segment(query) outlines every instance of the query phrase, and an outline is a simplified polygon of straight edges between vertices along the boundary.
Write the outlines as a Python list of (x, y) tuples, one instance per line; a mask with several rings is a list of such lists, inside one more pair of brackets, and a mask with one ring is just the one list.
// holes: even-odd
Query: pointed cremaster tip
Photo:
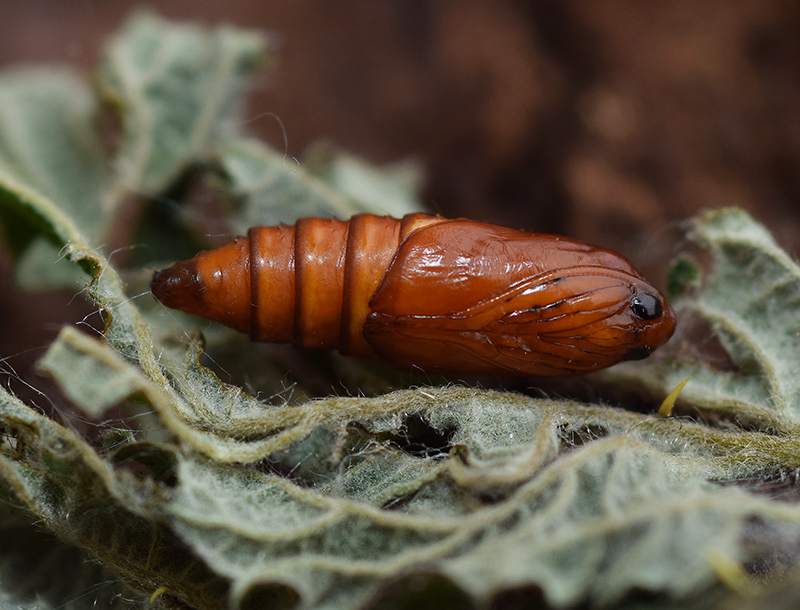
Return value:
[(198, 316), (205, 317), (207, 288), (198, 271), (196, 260), (190, 259), (176, 264), (166, 269), (156, 272), (151, 283), (151, 290), (155, 297), (165, 306)]

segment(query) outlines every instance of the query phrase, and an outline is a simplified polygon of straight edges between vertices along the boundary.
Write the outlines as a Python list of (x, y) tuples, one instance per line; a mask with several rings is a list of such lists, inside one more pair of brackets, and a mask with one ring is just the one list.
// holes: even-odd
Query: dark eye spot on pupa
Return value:
[(633, 295), (631, 302), (631, 310), (633, 315), (640, 320), (653, 320), (659, 318), (662, 314), (662, 309), (661, 304), (658, 298), (648, 293), (638, 293)]

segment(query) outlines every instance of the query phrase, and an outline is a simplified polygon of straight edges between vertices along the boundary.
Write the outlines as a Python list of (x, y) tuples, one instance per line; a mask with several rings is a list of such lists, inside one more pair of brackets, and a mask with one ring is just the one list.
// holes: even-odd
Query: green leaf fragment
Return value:
[[(98, 100), (86, 84), (69, 69), (51, 68), (9, 72), (0, 75), (0, 202), (0, 214), (7, 244), (24, 262), (19, 275), (28, 288), (74, 286), (74, 275), (56, 263), (64, 245), (97, 247), (106, 242), (123, 203), (133, 194), (157, 195), (191, 165), (209, 159), (215, 148), (238, 132), (241, 95), (247, 80), (265, 55), (265, 40), (258, 34), (226, 28), (206, 30), (196, 26), (176, 26), (152, 16), (140, 15), (110, 44), (96, 80), (121, 113), (124, 134), (116, 161), (108, 158), (99, 136)], [(54, 243), (48, 251), (41, 243), (40, 235)]]
[(310, 152), (308, 161), (311, 171), (335, 190), (344, 194), (358, 205), (361, 210), (400, 218), (414, 212), (422, 211), (419, 198), (423, 180), (421, 167), (412, 161), (403, 161), (376, 168), (362, 159), (350, 154), (328, 150), (327, 147), (320, 146)]
[(189, 164), (208, 158), (218, 145), (237, 134), (241, 123), (240, 113), (241, 95), (251, 75), (266, 56), (266, 40), (259, 34), (229, 27), (221, 27), (211, 30), (193, 25), (178, 25), (148, 14), (142, 14), (131, 19), (120, 34), (109, 44), (99, 69), (98, 80), (104, 94), (121, 109), (124, 130), (121, 149), (116, 169), (120, 174), (118, 179), (131, 190), (153, 195), (170, 185)]
[(53, 68), (3, 73), (0, 77), (0, 220), (6, 244), (21, 261), (15, 273), (21, 285), (34, 289), (76, 285), (80, 270), (63, 262), (66, 243), (80, 249), (98, 243), (110, 225), (113, 207), (105, 195), (109, 182), (108, 167), (99, 140), (94, 132), (97, 104), (89, 89), (70, 70)]
[(106, 410), (139, 391), (146, 382), (140, 372), (102, 344), (83, 336), (71, 327), (65, 327), (58, 339), (39, 362), (40, 371), (47, 373), (57, 382), (64, 393), (90, 417), (99, 418)]
[[(185, 553), (175, 545), (175, 538), (157, 524), (158, 500), (162, 493), (158, 486), (144, 480), (136, 480), (124, 472), (117, 472), (75, 433), (30, 409), (0, 389), (0, 425), (6, 433), (13, 433), (16, 447), (3, 446), (0, 456), (0, 490), (15, 505), (20, 505), (37, 519), (39, 527), (45, 527), (74, 549), (72, 555), (89, 552), (136, 590), (150, 593), (155, 587), (153, 583), (168, 584), (187, 603), (199, 608), (219, 608), (220, 594), (224, 595), (224, 583), (197, 564), (188, 578), (199, 578), (190, 589), (182, 590), (181, 579), (187, 579)], [(96, 600), (105, 597), (104, 583), (96, 581), (98, 594), (76, 599), (76, 608), (94, 608)], [(24, 550), (15, 545), (5, 543), (0, 549), (0, 557), (5, 559)], [(52, 565), (48, 575), (51, 580), (70, 571)], [(4, 583), (0, 583), (0, 592), (11, 592)], [(60, 581), (65, 590), (73, 585), (68, 581)], [(62, 599), (57, 607), (70, 601)]]
[[(179, 484), (167, 507), (175, 532), (202, 560), (233, 583), (234, 604), (266, 583), (278, 583), (297, 594), (303, 607), (355, 607), (373, 597), (380, 588), (401, 574), (437, 573), (482, 605), (503, 590), (536, 584), (554, 607), (570, 607), (587, 598), (600, 605), (615, 603), (636, 587), (677, 599), (713, 585), (718, 580), (707, 554), (720, 552), (741, 561), (756, 556), (758, 545), (742, 544), (752, 519), (768, 522), (778, 536), (798, 531), (798, 511), (752, 497), (738, 489), (712, 486), (706, 482), (697, 466), (677, 457), (664, 455), (632, 440), (616, 437), (588, 444), (530, 475), (532, 479), (499, 502), (486, 504), (470, 499), (471, 510), (442, 514), (435, 511), (409, 512), (400, 503), (383, 510), (356, 496), (346, 499), (299, 487), (284, 478), (237, 467), (223, 468), (205, 461), (182, 459), (178, 474)], [(413, 496), (439, 481), (422, 476), (408, 492)], [(371, 481), (392, 485), (391, 477), (381, 478), (377, 471)], [(467, 487), (450, 499), (463, 502)]]
[(681, 394), (679, 401), (700, 408), (729, 414), (748, 424), (795, 434), (800, 433), (800, 377), (796, 374), (800, 348), (800, 266), (779, 247), (769, 233), (743, 210), (735, 207), (707, 212), (693, 220), (690, 238), (711, 256), (709, 266), (700, 274), (697, 264), (682, 256), (673, 268), (673, 282), (681, 285), (680, 292), (691, 289), (673, 303), (680, 322), (678, 334), (664, 351), (674, 350), (679, 341), (693, 340), (682, 353), (701, 353), (705, 346), (697, 341), (697, 336), (681, 337), (680, 328), (692, 328), (692, 320), (698, 320), (707, 325), (734, 366), (718, 368), (686, 356), (654, 359), (636, 365), (624, 364), (603, 373), (605, 378), (645, 387), (657, 394), (666, 395), (686, 377), (693, 375), (693, 380)]
[(282, 223), (292, 224), (299, 218), (312, 216), (348, 218), (352, 215), (365, 212), (400, 217), (423, 209), (418, 199), (419, 176), (414, 166), (408, 163), (378, 170), (349, 155), (339, 154), (323, 163), (313, 157), (307, 170), (294, 159), (267, 147), (258, 141), (250, 139), (231, 139), (222, 150), (221, 164), (227, 182), (226, 187), (238, 202), (232, 228), (234, 233), (245, 234), (250, 227), (275, 225)]
[(221, 164), (227, 183), (226, 187), (239, 203), (233, 222), (232, 231), (244, 235), (250, 227), (293, 223), (299, 218), (308, 216), (337, 217), (346, 218), (358, 212), (358, 208), (349, 200), (306, 171), (292, 158), (280, 153), (253, 139), (231, 139), (221, 150)]
[[(196, 558), (231, 585), (232, 604), (268, 592), (299, 598), (302, 607), (352, 607), (365, 602), (400, 574), (436, 573), (482, 605), (506, 589), (536, 585), (554, 607), (569, 607), (587, 598), (601, 604), (615, 603), (635, 588), (661, 593), (676, 599), (715, 585), (717, 577), (706, 553), (722, 553), (738, 561), (757, 559), (762, 547), (747, 542), (750, 524), (757, 520), (779, 536), (800, 534), (800, 511), (735, 489), (711, 485), (707, 479), (732, 480), (769, 471), (781, 446), (789, 469), (800, 467), (798, 442), (757, 433), (713, 431), (701, 425), (576, 404), (458, 388), (429, 388), (372, 399), (330, 398), (291, 408), (264, 408), (259, 418), (251, 413), (250, 431), (283, 425), (272, 446), (288, 478), (239, 465), (227, 466), (191, 453), (176, 454), (177, 485), (156, 509)], [(385, 438), (398, 438), (415, 413), (453, 449), (426, 457), (410, 455)], [(67, 357), (62, 345), (44, 363), (72, 361), (85, 370), (98, 370), (115, 358), (110, 349), (73, 331), (65, 331), (61, 339), (83, 349)], [(187, 449), (206, 451), (220, 431), (206, 433), (204, 442), (190, 434), (176, 435)], [(298, 467), (309, 458), (328, 471), (327, 478), (315, 473), (305, 482)], [(227, 448), (229, 458), (253, 458), (245, 439)], [(581, 430), (593, 430), (594, 440), (577, 447), (570, 443)], [(71, 472), (62, 465), (46, 472), (59, 480)], [(125, 498), (124, 479), (105, 483)], [(313, 456), (307, 443), (321, 429), (329, 432), (315, 443)], [(159, 411), (161, 422), (177, 432), (174, 419)], [(121, 383), (102, 373), (111, 394)], [(215, 400), (204, 407), (221, 416), (220, 404)], [(370, 432), (371, 438), (352, 434), (352, 425)], [(171, 584), (182, 592), (194, 585), (189, 581)], [(95, 367), (81, 367), (81, 358), (97, 359)], [(117, 369), (126, 379), (125, 367), (134, 368), (119, 359)], [(125, 520), (116, 536), (129, 537)], [(141, 393), (154, 397), (143, 379)], [(261, 445), (256, 435), (248, 442)]]
[(74, 287), (79, 286), (86, 281), (86, 273), (78, 266), (71, 262), (63, 255), (64, 250), (56, 246), (52, 241), (43, 237), (33, 238), (25, 252), (19, 259), (15, 267), (14, 274), (16, 284), (24, 290), (33, 291), (47, 290), (56, 287)]
[[(69, 218), (73, 227), (53, 226), (62, 244), (75, 238), (75, 227), (79, 227), (89, 243), (97, 244), (106, 229), (110, 214), (115, 211), (104, 206), (104, 197), (110, 178), (108, 163), (95, 128), (97, 117), (97, 101), (88, 86), (69, 69), (51, 68), (9, 72), (0, 75), (0, 180), (8, 190), (30, 193), (31, 199), (45, 199), (56, 203), (61, 214)], [(14, 233), (8, 235), (9, 242), (17, 251), (30, 240), (36, 229), (41, 228), (41, 220), (33, 227), (20, 231), (22, 227), (14, 226)], [(27, 206), (16, 209), (18, 215), (36, 215), (36, 209)]]
[(800, 318), (796, 315), (800, 305), (800, 267), (776, 243), (764, 227), (756, 223), (742, 209), (729, 209), (705, 214), (694, 226), (694, 239), (710, 251), (714, 264), (699, 295), (689, 306), (711, 323), (729, 356), (744, 376), (759, 376), (769, 397), (765, 406), (774, 411), (778, 418), (794, 425), (800, 424), (800, 378), (797, 374), (797, 355), (800, 350)]

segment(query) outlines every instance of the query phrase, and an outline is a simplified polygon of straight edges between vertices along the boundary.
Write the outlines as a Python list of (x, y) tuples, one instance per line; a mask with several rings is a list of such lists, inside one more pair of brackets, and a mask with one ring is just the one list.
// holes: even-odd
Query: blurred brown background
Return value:
[[(428, 180), (424, 201), (443, 214), (469, 216), (533, 230), (564, 233), (626, 253), (659, 282), (668, 260), (680, 246), (680, 220), (704, 208), (739, 204), (767, 225), (793, 254), (800, 251), (800, 5), (796, 0), (677, 0), (654, 3), (637, 0), (379, 0), (205, 1), (161, 0), (144, 5), (166, 17), (247, 26), (272, 31), (279, 44), (277, 60), (256, 86), (246, 127), (283, 149), (283, 135), (272, 113), (280, 117), (288, 135), (288, 153), (301, 157), (308, 144), (323, 138), (377, 163), (414, 157), (423, 164)], [(0, 68), (22, 63), (69, 62), (90, 70), (108, 37), (140, 3), (126, 0), (30, 0), (5, 4), (0, 22)], [(30, 295), (14, 296), (7, 278), (1, 281), (0, 358), (43, 344), (57, 329), (56, 321), (74, 322), (82, 306), (66, 296), (45, 298), (33, 321), (46, 334), (30, 343)], [(8, 278), (7, 262), (0, 273)]]

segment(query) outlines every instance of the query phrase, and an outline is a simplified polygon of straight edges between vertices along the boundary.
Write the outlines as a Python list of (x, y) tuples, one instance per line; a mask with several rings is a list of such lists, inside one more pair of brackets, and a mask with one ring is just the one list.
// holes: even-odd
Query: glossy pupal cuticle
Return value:
[(255, 227), (244, 237), (155, 274), (152, 287), (154, 295), (167, 306), (230, 325), (260, 341), (292, 342), (299, 347), (337, 349), (346, 355), (382, 359), (400, 368), (467, 374), (530, 375), (561, 376), (588, 372), (647, 355), (668, 340), (674, 329), (674, 315), (664, 297), (621, 255), (565, 237), (532, 233), (464, 219), (449, 220), (439, 216), (413, 214), (400, 219), (363, 214), (346, 221), (315, 218), (300, 219), (295, 226)]

